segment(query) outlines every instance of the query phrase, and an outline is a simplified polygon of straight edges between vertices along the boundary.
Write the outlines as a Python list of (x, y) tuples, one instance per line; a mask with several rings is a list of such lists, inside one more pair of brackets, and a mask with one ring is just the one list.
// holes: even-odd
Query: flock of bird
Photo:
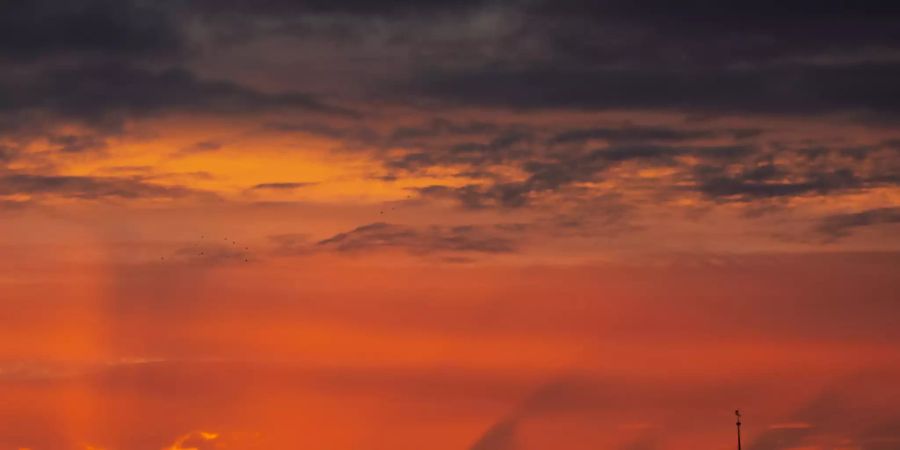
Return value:
[[(230, 240), (231, 246), (235, 249), (234, 253), (230, 250), (223, 252), (221, 247), (211, 247), (205, 244), (205, 242), (211, 242), (205, 235), (201, 235), (200, 240), (204, 242), (187, 248), (178, 252), (179, 255), (202, 258), (225, 255), (241, 260), (245, 263), (250, 262), (249, 253), (249, 246), (243, 246), (242, 250), (236, 240), (231, 240), (227, 237), (223, 237), (223, 241), (227, 244)], [(167, 257), (161, 256), (159, 261), (165, 261)]]

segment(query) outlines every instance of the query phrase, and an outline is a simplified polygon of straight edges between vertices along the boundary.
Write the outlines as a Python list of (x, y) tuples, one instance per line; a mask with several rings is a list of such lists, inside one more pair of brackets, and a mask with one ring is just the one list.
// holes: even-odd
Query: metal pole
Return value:
[(741, 437), (740, 433), (741, 427), (741, 415), (739, 410), (735, 410), (735, 414), (737, 419), (736, 423), (737, 429), (737, 450), (741, 450)]

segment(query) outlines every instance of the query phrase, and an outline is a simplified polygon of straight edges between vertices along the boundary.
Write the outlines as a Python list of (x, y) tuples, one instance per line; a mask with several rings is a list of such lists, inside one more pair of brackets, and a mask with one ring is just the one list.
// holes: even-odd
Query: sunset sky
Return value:
[(900, 3), (871, 1), (461, 0), (2, 0), (0, 4), (0, 450), (727, 450), (736, 448), (734, 410), (744, 412), (743, 450), (900, 450)]

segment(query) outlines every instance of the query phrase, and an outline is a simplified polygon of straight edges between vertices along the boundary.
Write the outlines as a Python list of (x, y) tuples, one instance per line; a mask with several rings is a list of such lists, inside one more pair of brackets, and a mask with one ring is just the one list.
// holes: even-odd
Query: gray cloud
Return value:
[(0, 163), (5, 163), (11, 161), (18, 152), (12, 148), (4, 146), (0, 146)]
[(183, 32), (173, 13), (150, 2), (102, 0), (80, 0), (64, 1), (42, 0), (8, 0), (0, 14), (0, 58), (29, 61), (44, 57), (77, 54), (84, 56), (106, 56), (140, 58), (178, 55), (186, 50), (186, 40)]
[[(528, 206), (549, 194), (566, 193), (567, 199), (574, 200), (585, 191), (577, 188), (580, 183), (603, 182), (612, 170), (626, 164), (644, 168), (664, 167), (677, 174), (652, 187), (662, 195), (689, 195), (696, 192), (711, 200), (748, 202), (804, 196), (840, 194), (896, 185), (900, 182), (895, 161), (896, 155), (890, 142), (866, 145), (830, 145), (817, 143), (767, 140), (763, 130), (756, 128), (669, 126), (631, 123), (580, 127), (567, 127), (479, 121), (459, 121), (436, 118), (417, 125), (397, 127), (383, 134), (369, 129), (364, 140), (357, 129), (330, 127), (323, 131), (328, 137), (344, 140), (346, 148), (366, 149), (382, 162), (387, 172), (383, 179), (394, 180), (407, 175), (428, 175), (430, 170), (450, 168), (455, 176), (472, 180), (468, 185), (436, 185), (419, 188), (418, 192), (425, 197), (452, 199), (467, 208), (501, 207), (514, 208)], [(299, 131), (319, 133), (318, 129), (299, 127)], [(520, 176), (512, 178), (509, 169), (517, 169)]]
[(270, 236), (276, 255), (303, 255), (318, 252), (333, 252), (347, 254), (356, 254), (386, 250), (400, 250), (416, 256), (433, 257), (449, 262), (468, 262), (472, 260), (468, 255), (483, 255), (513, 253), (518, 251), (527, 226), (522, 224), (469, 225), (453, 226), (415, 226), (377, 222), (361, 226), (317, 241), (305, 234), (285, 234)]
[(108, 198), (132, 199), (137, 198), (178, 198), (193, 195), (209, 195), (181, 186), (173, 186), (161, 185), (148, 182), (138, 177), (103, 177), (81, 176), (43, 175), (22, 173), (10, 173), (0, 175), (0, 195), (11, 195), (20, 194), (41, 196), (46, 195), (55, 195), (66, 197), (93, 200)]
[(564, 68), (549, 63), (523, 68), (498, 68), (490, 67), (462, 72), (430, 70), (419, 75), (415, 92), (456, 105), (474, 105), (522, 109), (567, 108), (594, 110), (627, 109), (658, 109), (688, 112), (816, 115), (844, 111), (866, 111), (894, 120), (900, 111), (900, 92), (891, 81), (900, 75), (900, 65), (889, 63), (864, 63), (839, 67), (804, 65), (770, 68), (733, 69), (729, 68), (676, 69), (652, 68)]
[(312, 182), (271, 182), (267, 183), (263, 183), (255, 185), (250, 189), (259, 190), (292, 190), (305, 187), (313, 186), (317, 184)]
[(200, 0), (188, 5), (197, 11), (212, 14), (246, 14), (276, 17), (289, 17), (307, 14), (346, 14), (379, 17), (385, 15), (404, 15), (411, 14), (418, 15), (443, 12), (469, 8), (490, 4), (485, 0), (463, 0), (450, 3), (436, 0), (417, 1), (413, 0), (389, 0), (377, 5), (364, 0), (345, 0), (341, 1), (315, 0), (300, 2), (285, 0), (274, 0), (262, 2), (256, 2), (244, 0)]
[(145, 69), (136, 65), (117, 64), (86, 65), (73, 68), (52, 68), (20, 76), (0, 76), (0, 93), (6, 100), (0, 108), (0, 112), (13, 113), (32, 111), (47, 111), (66, 118), (95, 122), (114, 121), (131, 116), (143, 116), (177, 112), (188, 112), (230, 114), (254, 112), (269, 109), (290, 109), (351, 117), (354, 112), (324, 103), (311, 95), (293, 92), (277, 94), (264, 93), (233, 82), (201, 79), (188, 70), (181, 68), (159, 70)]
[[(708, 200), (750, 202), (819, 195), (836, 195), (898, 184), (896, 156), (876, 155), (890, 143), (803, 144), (774, 142), (758, 127), (705, 127), (702, 122), (565, 124), (525, 115), (502, 121), (482, 110), (664, 111), (697, 118), (755, 115), (817, 117), (823, 114), (868, 125), (893, 124), (899, 112), (900, 36), (894, 27), (900, 8), (879, 2), (764, 2), (725, 8), (711, 1), (690, 2), (676, 7), (663, 1), (477, 0), (454, 2), (396, 0), (376, 5), (361, 1), (207, 1), (13, 0), (0, 15), (0, 58), (10, 66), (0, 76), (0, 129), (15, 129), (39, 122), (47, 128), (37, 129), (56, 150), (71, 153), (104, 148), (106, 136), (51, 133), (54, 120), (115, 127), (134, 119), (181, 113), (225, 116), (269, 112), (299, 113), (304, 117), (266, 118), (265, 131), (309, 133), (340, 141), (339, 150), (368, 151), (382, 162), (385, 172), (372, 175), (388, 181), (449, 167), (466, 185), (433, 186), (419, 190), (426, 197), (451, 198), (468, 208), (528, 206), (560, 193), (573, 202), (587, 197), (580, 185), (610, 180), (619, 166), (664, 167), (676, 173), (667, 185), (646, 187), (666, 194), (701, 195)], [(422, 118), (399, 125), (377, 115), (394, 107)], [(217, 141), (207, 139), (176, 154), (216, 150)], [(275, 182), (250, 189), (294, 189), (293, 182)], [(5, 141), (0, 161), (10, 161), (19, 151)], [(246, 64), (248, 48), (260, 64)]]
[(631, 162), (654, 166), (675, 166), (677, 157), (687, 155), (710, 157), (715, 160), (722, 157), (730, 159), (735, 155), (740, 155), (751, 150), (743, 146), (725, 147), (688, 147), (646, 144), (614, 146), (596, 149), (569, 149), (558, 151), (533, 151), (520, 158), (506, 162), (518, 165), (527, 177), (520, 181), (495, 180), (485, 184), (471, 184), (460, 187), (431, 186), (420, 189), (419, 193), (426, 196), (455, 198), (463, 205), (470, 208), (493, 206), (513, 208), (529, 205), (535, 197), (547, 192), (556, 192), (582, 182), (596, 181), (609, 170), (619, 165)]
[[(161, 55), (188, 60), (212, 46), (221, 51), (238, 42), (262, 41), (274, 35), (318, 43), (339, 42), (346, 45), (327, 48), (336, 58), (361, 64), (356, 73), (377, 97), (393, 102), (419, 104), (423, 96), (465, 106), (493, 106), (519, 108), (569, 107), (594, 109), (629, 108), (812, 115), (837, 111), (866, 112), (895, 117), (898, 111), (896, 50), (900, 49), (900, 39), (895, 26), (900, 10), (883, 2), (761, 2), (729, 9), (704, 0), (676, 6), (661, 1), (497, 0), (469, 0), (458, 2), (395, 0), (374, 5), (361, 1), (252, 1), (240, 0), (186, 2), (166, 0), (160, 2), (89, 0), (71, 2), (14, 0), (1, 19), (0, 53), (19, 60), (47, 59), (54, 55), (122, 61)], [(384, 55), (405, 55), (388, 70), (374, 62)], [(457, 33), (443, 32), (450, 22)], [(487, 19), (493, 27), (476, 26)]]
[(870, 226), (888, 224), (895, 224), (900, 223), (900, 207), (886, 207), (866, 210), (858, 212), (832, 215), (822, 218), (816, 227), (816, 231), (823, 234), (829, 239), (834, 240), (846, 237), (853, 233), (856, 230)]
[(677, 128), (653, 126), (626, 126), (628, 127), (615, 128), (605, 127), (574, 129), (561, 132), (552, 137), (550, 142), (555, 144), (579, 142), (583, 142), (594, 139), (599, 139), (616, 142), (626, 141), (685, 141), (713, 137), (716, 133), (706, 130), (677, 129)]
[(775, 450), (794, 447), (813, 442), (827, 434), (849, 442), (863, 450), (880, 450), (893, 447), (900, 439), (900, 417), (893, 409), (900, 398), (900, 394), (892, 380), (896, 377), (896, 373), (864, 373), (843, 378), (831, 384), (806, 404), (797, 409), (787, 420), (800, 423), (807, 426), (771, 429), (754, 438), (748, 446), (748, 450)]
[(54, 150), (65, 153), (79, 153), (87, 151), (105, 150), (108, 146), (107, 140), (105, 137), (97, 135), (52, 135), (48, 137), (48, 142)]
[(469, 450), (514, 450), (520, 447), (516, 444), (516, 433), (521, 421), (526, 418), (544, 413), (574, 388), (570, 380), (564, 381), (560, 380), (543, 385), (534, 391), (518, 404), (505, 416), (495, 423), (471, 446)]
[(344, 253), (351, 253), (384, 249), (401, 249), (417, 255), (426, 255), (438, 253), (476, 253), (489, 254), (512, 253), (518, 249), (518, 242), (510, 236), (508, 228), (501, 225), (487, 226), (466, 225), (462, 226), (433, 226), (421, 228), (378, 222), (358, 227), (348, 232), (340, 233), (316, 243), (316, 248)]
[(509, 418), (500, 421), (492, 425), (473, 445), (468, 448), (471, 450), (514, 450), (518, 448), (516, 444), (516, 432), (518, 425), (518, 421), (514, 418)]
[(707, 196), (716, 199), (746, 201), (771, 198), (789, 197), (813, 194), (824, 195), (835, 192), (866, 188), (880, 185), (879, 180), (861, 178), (851, 169), (846, 168), (799, 174), (787, 172), (787, 168), (771, 164), (747, 168), (736, 174), (723, 173), (722, 167), (702, 166), (695, 168), (698, 183), (697, 189)]
[(173, 154), (174, 157), (181, 157), (204, 153), (214, 152), (221, 149), (224, 145), (222, 142), (214, 140), (204, 140), (182, 148)]

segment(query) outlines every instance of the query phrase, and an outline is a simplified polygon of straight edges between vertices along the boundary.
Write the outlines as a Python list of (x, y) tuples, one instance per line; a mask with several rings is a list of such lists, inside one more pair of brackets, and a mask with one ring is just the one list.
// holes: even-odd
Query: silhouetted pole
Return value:
[(741, 427), (741, 415), (739, 410), (735, 410), (735, 414), (737, 419), (736, 423), (737, 429), (737, 450), (741, 450), (741, 437), (740, 433)]

